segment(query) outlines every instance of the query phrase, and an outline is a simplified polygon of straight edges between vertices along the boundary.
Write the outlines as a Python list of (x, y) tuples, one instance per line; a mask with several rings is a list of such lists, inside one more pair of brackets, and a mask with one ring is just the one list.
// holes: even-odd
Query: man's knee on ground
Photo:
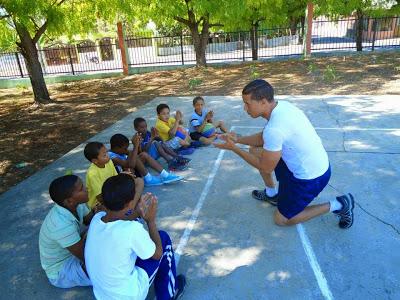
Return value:
[(274, 221), (276, 225), (281, 226), (289, 226), (294, 224), (291, 224), (290, 219), (288, 219), (284, 216), (277, 210), (276, 210), (274, 214)]

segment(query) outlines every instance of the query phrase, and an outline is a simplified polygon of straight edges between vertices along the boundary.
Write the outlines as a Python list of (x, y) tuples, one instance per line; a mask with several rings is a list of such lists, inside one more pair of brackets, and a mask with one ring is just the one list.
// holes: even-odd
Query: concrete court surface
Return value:
[[(184, 182), (147, 189), (159, 197), (158, 225), (170, 233), (179, 259), (178, 271), (186, 274), (189, 283), (183, 299), (400, 299), (400, 202), (398, 193), (400, 178), (400, 105), (394, 96), (278, 96), (277, 100), (288, 100), (304, 110), (316, 128), (328, 152), (333, 172), (330, 184), (314, 202), (321, 203), (341, 193), (352, 192), (356, 199), (355, 222), (350, 230), (342, 230), (337, 227), (337, 219), (331, 214), (314, 219), (302, 225), (286, 228), (274, 226), (272, 216), (273, 208), (267, 204), (257, 202), (250, 197), (252, 189), (261, 188), (263, 184), (257, 172), (231, 152), (222, 151), (211, 146), (199, 149), (192, 156), (191, 168), (181, 174), (185, 176)], [(88, 165), (83, 155), (84, 143), (7, 192), (0, 196), (2, 207), (0, 211), (0, 299), (93, 299), (91, 288), (58, 289), (51, 286), (40, 266), (38, 246), (38, 235), (41, 223), (51, 206), (47, 191), (50, 181), (70, 168), (83, 179)], [(262, 119), (252, 120), (243, 110), (241, 97), (206, 97), (207, 106), (216, 112), (216, 119), (223, 119), (241, 135), (260, 131), (265, 123)], [(132, 136), (132, 120), (139, 115), (145, 117), (149, 124), (154, 124), (156, 104), (167, 102), (173, 110), (180, 108), (188, 120), (192, 97), (161, 97), (155, 99), (89, 140), (107, 142), (111, 135), (117, 132)]]

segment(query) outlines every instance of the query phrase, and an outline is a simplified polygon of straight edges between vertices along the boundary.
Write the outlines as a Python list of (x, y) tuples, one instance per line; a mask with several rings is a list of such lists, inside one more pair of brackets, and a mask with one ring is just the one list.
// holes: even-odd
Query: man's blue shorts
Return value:
[(276, 177), (279, 182), (278, 199), (278, 209), (281, 214), (287, 218), (290, 219), (305, 209), (305, 207), (309, 205), (313, 199), (315, 199), (328, 183), (331, 175), (331, 170), (330, 166), (324, 174), (314, 179), (307, 180), (301, 179), (297, 179), (289, 169), (284, 161), (281, 158), (275, 169), (275, 173)]

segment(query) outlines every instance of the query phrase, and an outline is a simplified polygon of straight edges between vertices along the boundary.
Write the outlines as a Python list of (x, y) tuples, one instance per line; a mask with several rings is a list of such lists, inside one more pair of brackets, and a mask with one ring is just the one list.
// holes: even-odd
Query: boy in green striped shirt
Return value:
[(84, 247), (86, 239), (86, 234), (82, 235), (80, 230), (83, 223), (88, 226), (95, 212), (89, 210), (86, 204), (88, 200), (88, 194), (81, 180), (76, 175), (66, 175), (56, 179), (50, 184), (49, 191), (51, 199), (56, 203), (46, 217), (41, 227), (39, 238), (39, 247), (41, 264), (51, 284), (60, 288), (68, 288), (76, 286), (92, 286), (91, 282), (86, 272), (84, 264)]

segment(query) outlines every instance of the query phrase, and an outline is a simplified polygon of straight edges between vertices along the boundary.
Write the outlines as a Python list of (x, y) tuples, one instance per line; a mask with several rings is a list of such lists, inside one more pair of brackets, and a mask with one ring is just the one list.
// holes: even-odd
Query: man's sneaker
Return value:
[(176, 300), (180, 298), (183, 294), (185, 289), (186, 283), (186, 279), (184, 275), (182, 274), (181, 274), (176, 277), (176, 281), (175, 281), (177, 286), (173, 300)]
[(159, 176), (152, 176), (150, 180), (146, 180), (145, 178), (144, 182), (145, 186), (155, 186), (162, 185), (164, 183)]
[(349, 228), (352, 226), (354, 218), (353, 214), (354, 204), (354, 197), (349, 192), (349, 194), (336, 197), (336, 198), (342, 205), (342, 209), (334, 212), (336, 214), (340, 217), (339, 223), (339, 227), (345, 229)]
[(179, 176), (172, 173), (169, 173), (167, 177), (163, 178), (162, 179), (163, 183), (170, 183), (182, 180), (184, 178), (181, 176)]
[(270, 197), (266, 195), (265, 190), (253, 190), (252, 193), (252, 197), (257, 200), (262, 201), (268, 202), (270, 204), (274, 206), (277, 206), (278, 202), (278, 194), (273, 197)]

